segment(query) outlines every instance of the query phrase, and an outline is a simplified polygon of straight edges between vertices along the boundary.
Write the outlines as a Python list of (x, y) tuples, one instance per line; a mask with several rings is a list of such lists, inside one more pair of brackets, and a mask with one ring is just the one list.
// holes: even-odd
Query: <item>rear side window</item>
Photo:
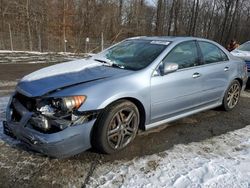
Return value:
[(203, 57), (204, 63), (207, 64), (219, 62), (223, 61), (227, 61), (228, 59), (227, 55), (219, 48), (216, 45), (212, 44), (213, 43), (199, 41), (198, 43), (201, 49), (201, 50)]
[(176, 63), (179, 65), (179, 69), (187, 68), (197, 66), (199, 61), (198, 60), (198, 56), (197, 47), (195, 41), (187, 41), (189, 42), (184, 42), (180, 44), (179, 44), (172, 50), (169, 53), (163, 60), (164, 63)]

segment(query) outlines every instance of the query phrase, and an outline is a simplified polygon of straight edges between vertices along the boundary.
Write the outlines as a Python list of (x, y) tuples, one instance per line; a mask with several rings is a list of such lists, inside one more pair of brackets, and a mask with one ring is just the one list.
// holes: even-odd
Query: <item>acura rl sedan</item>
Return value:
[(229, 111), (236, 107), (239, 101), (241, 91), (245, 88), (247, 77), (247, 69), (244, 61), (233, 56), (219, 44), (209, 40), (190, 37), (138, 37), (127, 39), (91, 57), (85, 59), (59, 64), (42, 69), (25, 76), (16, 86), (16, 90), (10, 99), (7, 109), (7, 115), (6, 120), (3, 124), (4, 128), (4, 133), (20, 140), (31, 149), (52, 157), (66, 157), (74, 155), (93, 147), (104, 153), (110, 154), (121, 150), (130, 144), (135, 138), (139, 130), (144, 131), (181, 118), (206, 110), (221, 106), (224, 110)]

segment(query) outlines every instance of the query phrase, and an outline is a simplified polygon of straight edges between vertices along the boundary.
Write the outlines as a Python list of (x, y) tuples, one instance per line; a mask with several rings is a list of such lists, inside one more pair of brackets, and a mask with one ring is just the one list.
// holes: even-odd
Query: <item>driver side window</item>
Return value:
[(169, 52), (167, 56), (163, 59), (163, 63), (175, 63), (179, 65), (179, 69), (182, 69), (197, 66), (199, 61), (197, 49), (196, 42), (194, 41), (187, 41), (189, 42), (184, 42), (179, 44), (173, 49)]

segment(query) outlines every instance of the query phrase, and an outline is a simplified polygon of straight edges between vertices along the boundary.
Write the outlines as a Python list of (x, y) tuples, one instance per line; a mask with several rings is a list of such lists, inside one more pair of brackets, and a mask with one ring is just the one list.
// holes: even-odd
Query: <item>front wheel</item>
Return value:
[(99, 151), (110, 154), (120, 150), (124, 148), (133, 141), (138, 131), (140, 115), (136, 105), (129, 101), (125, 100), (120, 100), (111, 105), (104, 109), (104, 111), (100, 115), (97, 120), (92, 139), (94, 145)]
[(225, 93), (223, 100), (223, 102), (222, 106), (225, 111), (229, 111), (236, 107), (238, 103), (240, 98), (241, 86), (239, 82), (240, 81), (234, 80), (230, 85), (226, 92)]

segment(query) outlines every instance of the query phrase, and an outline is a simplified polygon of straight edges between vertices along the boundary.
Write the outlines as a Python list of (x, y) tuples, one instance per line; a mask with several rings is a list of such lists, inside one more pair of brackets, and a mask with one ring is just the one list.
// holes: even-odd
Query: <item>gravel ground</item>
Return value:
[[(2, 126), (0, 123), (0, 187), (87, 187), (96, 176), (96, 170), (101, 169), (109, 169), (110, 164), (116, 165), (117, 161), (124, 162), (128, 162), (134, 159), (168, 150), (179, 144), (188, 144), (194, 142), (200, 142), (210, 138), (243, 128), (250, 124), (250, 120), (249, 116), (250, 112), (250, 91), (244, 92), (240, 102), (236, 109), (230, 112), (224, 112), (217, 109), (211, 110), (188, 117), (172, 123), (166, 128), (161, 128), (148, 132), (142, 134), (137, 137), (132, 145), (120, 152), (113, 155), (105, 155), (99, 154), (95, 151), (91, 150), (70, 158), (61, 160), (48, 158), (40, 154), (29, 151), (20, 143), (2, 134)], [(0, 79), (4, 84), (0, 85), (0, 90), (13, 90), (16, 81), (26, 74), (47, 65), (43, 64), (17, 65), (5, 64), (7, 65), (0, 65), (1, 74)], [(4, 120), (4, 110), (9, 97), (1, 97), (0, 102), (0, 120)], [(2, 96), (10, 92), (2, 92)], [(13, 83), (9, 87), (7, 82)]]

